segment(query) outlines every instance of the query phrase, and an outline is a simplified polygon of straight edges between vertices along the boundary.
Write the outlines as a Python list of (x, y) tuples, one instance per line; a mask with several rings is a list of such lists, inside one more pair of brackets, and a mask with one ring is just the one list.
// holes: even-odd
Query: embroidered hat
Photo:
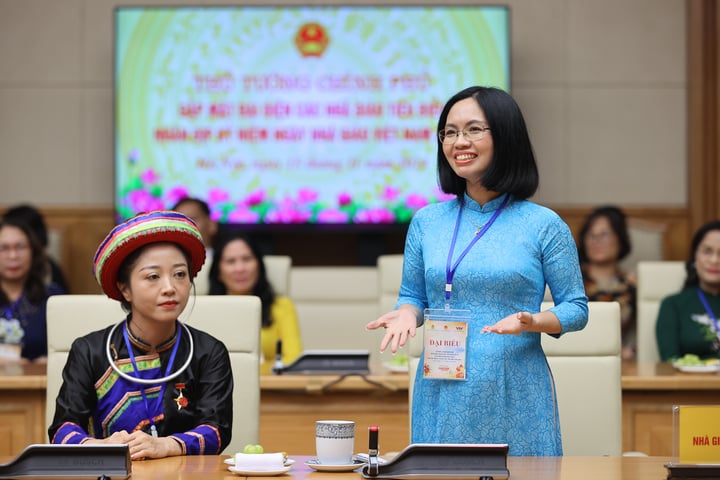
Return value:
[(162, 242), (168, 242), (176, 244), (189, 254), (190, 260), (189, 271), (191, 279), (195, 277), (203, 265), (206, 255), (201, 235), (195, 223), (188, 217), (178, 212), (172, 211), (155, 211), (147, 213), (140, 214), (114, 227), (99, 246), (95, 255), (93, 265), (93, 274), (104, 292), (107, 296), (116, 300), (123, 300), (122, 294), (117, 286), (117, 277), (119, 268), (127, 256), (139, 248), (148, 244)]

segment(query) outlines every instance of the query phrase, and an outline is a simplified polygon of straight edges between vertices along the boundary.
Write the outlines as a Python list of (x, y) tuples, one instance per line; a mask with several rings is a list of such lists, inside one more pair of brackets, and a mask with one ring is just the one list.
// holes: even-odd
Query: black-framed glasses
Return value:
[(485, 133), (491, 129), (486, 126), (473, 126), (460, 130), (452, 127), (447, 127), (439, 131), (438, 132), (438, 137), (442, 144), (451, 144), (455, 143), (461, 134), (469, 141), (476, 141), (481, 140), (485, 135)]

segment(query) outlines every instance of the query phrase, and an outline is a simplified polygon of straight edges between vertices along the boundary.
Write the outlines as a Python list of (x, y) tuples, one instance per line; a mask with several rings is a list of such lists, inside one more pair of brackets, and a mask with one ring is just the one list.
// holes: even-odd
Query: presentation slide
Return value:
[(445, 101), (457, 91), (475, 84), (510, 89), (509, 10), (501, 6), (285, 6), (237, 6), (233, 7), (120, 7), (115, 14), (115, 202), (119, 221), (143, 211), (169, 207), (185, 195), (206, 199), (217, 221), (234, 224), (362, 224), (407, 223), (417, 209), (429, 203), (448, 199), (437, 186), (437, 119)]

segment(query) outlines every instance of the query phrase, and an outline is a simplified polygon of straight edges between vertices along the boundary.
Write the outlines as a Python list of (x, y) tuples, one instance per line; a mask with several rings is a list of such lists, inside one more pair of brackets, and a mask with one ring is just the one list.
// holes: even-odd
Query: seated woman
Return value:
[(293, 302), (288, 297), (276, 295), (266, 275), (266, 271), (259, 248), (247, 235), (237, 232), (231, 232), (220, 237), (215, 246), (213, 261), (209, 274), (210, 288), (210, 295), (255, 295), (261, 299), (262, 309), (261, 316), (262, 320), (261, 345), (263, 355), (261, 359), (261, 373), (269, 373), (274, 364), (274, 359), (277, 348), (277, 342), (281, 340), (282, 350), (282, 362), (285, 366), (296, 359), (302, 351), (302, 346), (297, 315)]
[(633, 360), (636, 354), (636, 274), (624, 271), (619, 264), (632, 250), (624, 212), (615, 206), (604, 206), (596, 209), (587, 216), (578, 236), (578, 251), (586, 294), (589, 301), (615, 301), (620, 304), (621, 318), (622, 356), (623, 360)]
[(720, 353), (720, 331), (718, 317), (720, 313), (720, 221), (713, 221), (702, 226), (695, 234), (692, 240), (690, 254), (686, 264), (687, 277), (681, 291), (662, 299), (656, 324), (656, 334), (658, 349), (662, 361), (669, 361), (676, 358), (680, 358), (687, 354), (694, 354), (702, 358), (717, 358)]
[(65, 290), (55, 283), (47, 283), (49, 271), (47, 258), (44, 249), (30, 227), (25, 222), (9, 218), (0, 222), (0, 363), (45, 362), (47, 355), (46, 305), (49, 295), (64, 294)]
[(219, 454), (231, 440), (233, 383), (229, 355), (223, 343), (206, 333), (179, 322), (178, 318), (188, 303), (193, 279), (205, 260), (205, 248), (200, 234), (192, 220), (177, 212), (158, 211), (139, 215), (115, 227), (99, 246), (94, 259), (94, 273), (106, 296), (119, 301), (127, 313), (127, 318), (112, 326), (74, 340), (63, 373), (63, 382), (57, 399), (54, 419), (49, 429), (51, 443), (72, 444), (128, 444), (132, 460), (191, 454)]

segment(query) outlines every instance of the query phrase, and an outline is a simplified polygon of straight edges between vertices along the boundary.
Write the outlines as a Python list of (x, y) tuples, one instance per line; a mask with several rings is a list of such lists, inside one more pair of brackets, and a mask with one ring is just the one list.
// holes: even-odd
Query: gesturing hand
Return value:
[(517, 312), (519, 313), (512, 314), (502, 319), (493, 325), (483, 327), (482, 333), (514, 334), (519, 334), (525, 331), (531, 331), (534, 323), (533, 315), (528, 312)]

